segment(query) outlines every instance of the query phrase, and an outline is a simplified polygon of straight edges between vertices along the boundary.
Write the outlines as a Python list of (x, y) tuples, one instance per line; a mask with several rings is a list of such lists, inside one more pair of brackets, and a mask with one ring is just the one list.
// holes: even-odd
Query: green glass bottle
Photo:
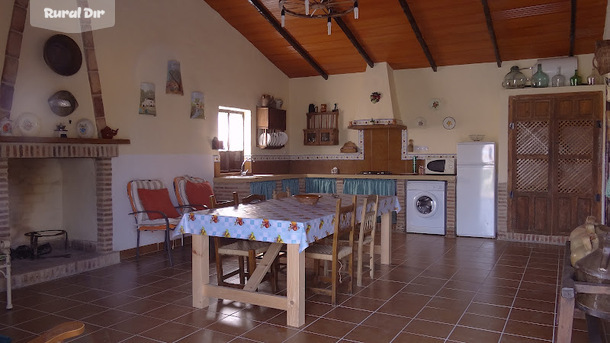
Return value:
[(574, 74), (570, 79), (570, 85), (573, 86), (578, 86), (581, 82), (581, 78), (578, 74), (578, 72), (576, 69)]
[(549, 78), (547, 74), (542, 71), (542, 69), (541, 64), (537, 64), (537, 72), (532, 75), (531, 82), (532, 87), (539, 88), (548, 87), (549, 83)]

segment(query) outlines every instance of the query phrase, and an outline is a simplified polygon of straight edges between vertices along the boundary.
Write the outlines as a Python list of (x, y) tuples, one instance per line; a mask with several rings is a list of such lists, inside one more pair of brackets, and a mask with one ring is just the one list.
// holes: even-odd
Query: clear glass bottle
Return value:
[(521, 73), (518, 66), (512, 66), (510, 71), (504, 78), (502, 85), (505, 88), (521, 88), (525, 87), (527, 79), (523, 73)]
[(533, 74), (531, 79), (531, 83), (532, 87), (539, 88), (548, 87), (549, 83), (549, 78), (547, 74), (542, 71), (542, 69), (541, 64), (538, 64), (536, 73)]
[(573, 86), (578, 86), (581, 82), (581, 78), (578, 74), (578, 72), (576, 69), (574, 74), (570, 79), (570, 85)]
[(587, 83), (588, 85), (592, 85), (601, 84), (601, 78), (596, 68), (594, 66), (591, 73), (588, 77), (587, 75)]
[(561, 87), (565, 85), (565, 75), (564, 77), (561, 73), (561, 67), (558, 67), (558, 69), (557, 74), (552, 77), (551, 82), (551, 86), (554, 87)]

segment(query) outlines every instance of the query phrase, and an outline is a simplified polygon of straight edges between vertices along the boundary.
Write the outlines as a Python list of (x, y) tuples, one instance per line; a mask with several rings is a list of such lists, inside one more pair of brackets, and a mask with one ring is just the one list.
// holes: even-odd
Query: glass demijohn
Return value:
[(525, 87), (526, 81), (527, 80), (524, 74), (520, 72), (519, 67), (517, 66), (512, 66), (510, 71), (504, 78), (502, 85), (505, 88), (521, 88)]
[(540, 63), (537, 66), (537, 72), (532, 75), (531, 82), (532, 87), (540, 88), (544, 87), (548, 87), (549, 83), (549, 78), (547, 74), (542, 71), (542, 67)]
[(565, 78), (561, 73), (561, 67), (558, 67), (558, 69), (557, 74), (552, 77), (551, 82), (552, 87), (561, 87), (565, 85)]

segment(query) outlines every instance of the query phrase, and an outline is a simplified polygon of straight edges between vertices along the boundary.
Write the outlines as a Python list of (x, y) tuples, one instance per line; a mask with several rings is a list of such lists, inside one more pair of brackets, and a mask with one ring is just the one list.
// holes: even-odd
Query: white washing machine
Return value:
[(420, 233), (444, 235), (446, 226), (446, 181), (407, 181), (406, 186), (406, 205), (407, 209), (406, 216), (406, 231), (410, 233)]

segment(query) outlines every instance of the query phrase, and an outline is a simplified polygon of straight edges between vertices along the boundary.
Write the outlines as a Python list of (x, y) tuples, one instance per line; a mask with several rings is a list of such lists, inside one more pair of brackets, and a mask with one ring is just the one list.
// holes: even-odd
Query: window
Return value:
[(218, 118), (218, 139), (224, 143), (224, 148), (219, 150), (220, 160), (220, 172), (239, 172), (245, 156), (250, 155), (251, 127), (251, 112), (247, 110), (225, 107), (219, 107)]

